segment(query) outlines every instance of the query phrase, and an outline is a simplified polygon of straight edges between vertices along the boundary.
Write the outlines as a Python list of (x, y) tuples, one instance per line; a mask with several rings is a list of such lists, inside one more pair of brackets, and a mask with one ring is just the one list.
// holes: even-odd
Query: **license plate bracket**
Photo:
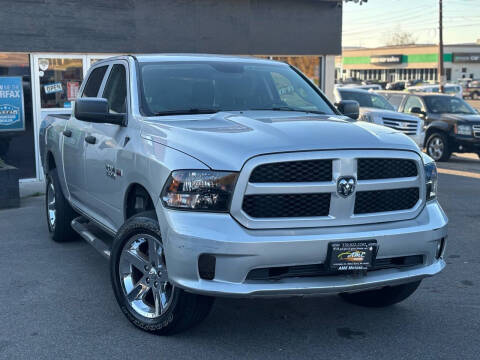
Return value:
[(367, 240), (363, 241), (335, 242), (328, 243), (327, 259), (326, 264), (330, 271), (341, 272), (364, 272), (371, 268), (374, 264), (378, 248), (376, 240)]

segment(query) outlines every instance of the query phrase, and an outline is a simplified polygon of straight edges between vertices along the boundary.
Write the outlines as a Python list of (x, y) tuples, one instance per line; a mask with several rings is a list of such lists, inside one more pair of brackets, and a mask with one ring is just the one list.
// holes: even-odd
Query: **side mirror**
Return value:
[(96, 123), (108, 123), (118, 125), (123, 125), (125, 120), (125, 114), (111, 114), (109, 111), (109, 107), (107, 99), (101, 98), (78, 98), (75, 103), (75, 117), (80, 120)]
[(341, 100), (340, 102), (336, 104), (338, 110), (344, 115), (349, 117), (353, 119), (358, 119), (359, 115), (359, 104), (357, 101), (353, 100)]
[(422, 116), (425, 116), (425, 112), (421, 110), (422, 109), (418, 107), (414, 107), (410, 109), (410, 113), (415, 114)]

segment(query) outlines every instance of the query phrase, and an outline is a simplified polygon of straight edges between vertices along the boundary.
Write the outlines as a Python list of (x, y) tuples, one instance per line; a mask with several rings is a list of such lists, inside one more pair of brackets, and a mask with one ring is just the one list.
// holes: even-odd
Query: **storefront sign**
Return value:
[(50, 94), (64, 91), (61, 83), (51, 83), (53, 84), (48, 84), (44, 85), (44, 90), (46, 94)]
[(370, 56), (370, 63), (373, 64), (397, 64), (402, 63), (402, 55), (373, 55), (375, 56)]
[(0, 77), (0, 132), (13, 131), (21, 131), (25, 130), (24, 111), (24, 103), (22, 81), (22, 77)]
[(452, 61), (456, 63), (480, 63), (480, 53), (453, 53)]
[(80, 83), (77, 81), (71, 81), (67, 82), (67, 99), (70, 100), (75, 100), (78, 94)]

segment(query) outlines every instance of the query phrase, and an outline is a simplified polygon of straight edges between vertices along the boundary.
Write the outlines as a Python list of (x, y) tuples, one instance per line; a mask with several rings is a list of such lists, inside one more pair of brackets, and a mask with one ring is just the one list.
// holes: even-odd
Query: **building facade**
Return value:
[(99, 59), (121, 54), (152, 53), (208, 53), (261, 56), (288, 62), (298, 67), (330, 96), (333, 90), (334, 56), (341, 53), (342, 0), (168, 0), (156, 1), (132, 0), (97, 0), (71, 1), (52, 0), (45, 2), (16, 2), (0, 0), (0, 126), (0, 161), (18, 168), (23, 181), (38, 181), (43, 179), (38, 148), (38, 129), (46, 115), (54, 113), (69, 113), (88, 68)]
[[(369, 49), (365, 48), (351, 49), (344, 49), (342, 55), (335, 58), (335, 76), (337, 81), (352, 78), (363, 80), (376, 80), (390, 82), (404, 80), (419, 79), (434, 83), (437, 79), (438, 55), (438, 45), (410, 45), (408, 46), (393, 46)], [(457, 44), (444, 46), (444, 64), (446, 81), (453, 82), (467, 78), (480, 78), (480, 43), (478, 44)]]

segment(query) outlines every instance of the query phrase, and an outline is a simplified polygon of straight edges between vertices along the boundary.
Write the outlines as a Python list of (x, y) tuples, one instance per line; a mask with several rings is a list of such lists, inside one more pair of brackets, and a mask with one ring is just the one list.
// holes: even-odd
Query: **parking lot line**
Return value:
[(471, 172), (467, 171), (454, 170), (448, 169), (438, 168), (438, 172), (440, 173), (452, 175), (467, 177), (473, 178), (480, 179), (480, 173)]

